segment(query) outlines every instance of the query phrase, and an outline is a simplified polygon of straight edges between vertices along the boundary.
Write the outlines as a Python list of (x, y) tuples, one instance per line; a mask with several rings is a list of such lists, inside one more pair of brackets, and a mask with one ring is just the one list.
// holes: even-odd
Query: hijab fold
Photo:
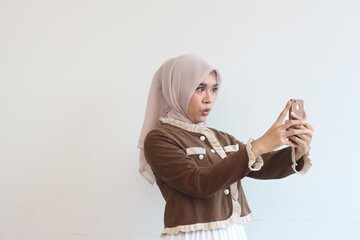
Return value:
[(144, 178), (151, 184), (155, 184), (155, 178), (150, 166), (147, 163), (144, 153), (144, 141), (148, 133), (152, 130), (160, 126), (159, 118), (163, 117), (167, 117), (182, 121), (187, 123), (194, 124), (187, 116), (189, 102), (195, 90), (198, 86), (212, 71), (216, 72), (218, 85), (220, 88), (221, 82), (221, 78), (219, 70), (214, 67), (209, 61), (199, 55), (191, 54), (186, 54), (168, 60), (157, 70), (153, 78), (148, 98), (144, 121), (139, 139), (138, 146), (140, 149), (140, 167), (139, 171)]

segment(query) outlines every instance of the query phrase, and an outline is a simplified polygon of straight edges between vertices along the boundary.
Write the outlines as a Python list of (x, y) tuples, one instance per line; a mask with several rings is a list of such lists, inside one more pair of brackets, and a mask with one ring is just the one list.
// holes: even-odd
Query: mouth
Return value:
[(205, 109), (201, 111), (203, 116), (208, 116), (211, 110), (212, 109), (206, 108), (208, 109)]

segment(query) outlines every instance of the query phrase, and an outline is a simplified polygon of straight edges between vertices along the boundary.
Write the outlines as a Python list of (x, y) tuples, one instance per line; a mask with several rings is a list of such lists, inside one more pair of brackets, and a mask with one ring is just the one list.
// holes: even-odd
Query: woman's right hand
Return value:
[(292, 126), (301, 125), (305, 125), (307, 121), (303, 120), (286, 120), (284, 124), (284, 120), (288, 113), (291, 105), (291, 101), (288, 101), (285, 107), (275, 122), (267, 132), (262, 136), (258, 139), (252, 142), (252, 151), (256, 158), (257, 157), (265, 153), (270, 152), (284, 145), (292, 147), (297, 147), (296, 143), (289, 140), (289, 137), (296, 135), (300, 135), (309, 133), (309, 129), (299, 129), (291, 128)]

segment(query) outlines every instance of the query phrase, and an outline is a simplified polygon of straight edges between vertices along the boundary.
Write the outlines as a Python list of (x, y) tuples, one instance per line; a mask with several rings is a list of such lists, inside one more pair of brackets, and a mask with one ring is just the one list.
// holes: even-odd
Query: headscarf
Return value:
[(144, 151), (144, 141), (148, 133), (152, 130), (160, 126), (160, 121), (158, 120), (162, 117), (167, 117), (171, 118), (192, 124), (194, 124), (187, 116), (188, 108), (190, 101), (195, 90), (199, 85), (212, 71), (216, 71), (218, 87), (221, 85), (221, 78), (219, 70), (214, 67), (209, 61), (198, 55), (192, 54), (187, 54), (167, 60), (156, 72), (151, 84), (144, 121), (138, 144), (138, 148), (140, 148), (140, 167), (139, 171), (146, 180), (152, 184), (156, 181), (153, 173), (145, 158)]

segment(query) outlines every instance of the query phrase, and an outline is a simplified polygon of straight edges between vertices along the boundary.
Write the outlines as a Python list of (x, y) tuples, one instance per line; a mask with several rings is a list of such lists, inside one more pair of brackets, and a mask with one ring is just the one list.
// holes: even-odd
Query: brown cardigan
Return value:
[[(249, 208), (240, 180), (246, 176), (258, 179), (276, 179), (283, 178), (294, 173), (291, 148), (287, 148), (262, 155), (259, 159), (253, 159), (251, 151), (251, 144), (246, 145), (239, 141), (229, 134), (202, 126), (189, 124), (172, 119), (168, 118), (161, 120), (164, 125), (151, 131), (146, 137), (144, 146), (145, 156), (154, 173), (157, 183), (166, 202), (164, 217), (165, 228), (162, 234), (176, 234), (180, 232), (186, 232), (200, 230), (207, 230), (227, 227), (237, 223), (245, 223), (252, 220), (253, 216)], [(311, 165), (310, 159), (303, 157), (297, 163), (296, 170), (306, 173)]]

